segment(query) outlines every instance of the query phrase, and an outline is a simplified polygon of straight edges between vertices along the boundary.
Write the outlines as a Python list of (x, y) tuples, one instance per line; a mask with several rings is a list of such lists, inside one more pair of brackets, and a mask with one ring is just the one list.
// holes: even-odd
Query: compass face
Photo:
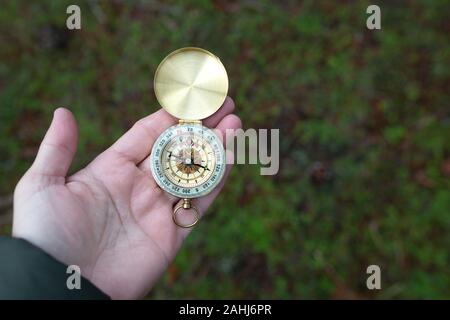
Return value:
[(153, 147), (151, 155), (151, 169), (154, 179), (161, 188), (174, 195), (181, 198), (194, 198), (205, 195), (213, 190), (222, 179), (225, 169), (225, 155), (222, 143), (215, 133), (211, 130), (199, 124), (189, 124), (176, 125), (169, 128), (158, 138)]

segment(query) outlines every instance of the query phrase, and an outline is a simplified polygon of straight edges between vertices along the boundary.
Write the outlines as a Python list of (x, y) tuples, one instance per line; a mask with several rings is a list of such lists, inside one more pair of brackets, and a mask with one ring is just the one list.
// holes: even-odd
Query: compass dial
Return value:
[(205, 195), (214, 189), (223, 176), (225, 168), (225, 155), (222, 143), (215, 133), (211, 130), (199, 124), (189, 124), (180, 124), (169, 128), (160, 136), (153, 146), (151, 164), (151, 169), (153, 176), (160, 187), (170, 193), (178, 197), (185, 198), (193, 198)]

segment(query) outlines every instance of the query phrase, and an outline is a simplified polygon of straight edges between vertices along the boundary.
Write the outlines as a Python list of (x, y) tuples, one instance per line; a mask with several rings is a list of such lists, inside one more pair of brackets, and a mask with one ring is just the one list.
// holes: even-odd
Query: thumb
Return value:
[(52, 122), (39, 148), (38, 153), (34, 162), (30, 169), (33, 174), (60, 177), (65, 177), (75, 154), (78, 140), (78, 131), (76, 122), (72, 113), (68, 110), (64, 108), (57, 108), (54, 113)]

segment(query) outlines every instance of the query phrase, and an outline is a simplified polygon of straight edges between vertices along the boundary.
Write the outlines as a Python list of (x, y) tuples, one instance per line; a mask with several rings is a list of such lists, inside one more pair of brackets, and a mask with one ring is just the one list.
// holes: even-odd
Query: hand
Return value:
[[(60, 108), (55, 111), (53, 120), (41, 144), (35, 161), (16, 186), (14, 200), (13, 236), (26, 239), (68, 265), (78, 265), (83, 275), (112, 298), (130, 299), (144, 297), (172, 261), (190, 229), (179, 228), (172, 221), (173, 208), (179, 200), (160, 189), (151, 175), (149, 155), (154, 141), (169, 126), (176, 124), (177, 120), (162, 110), (140, 120), (108, 149), (102, 153), (83, 169), (68, 177), (67, 173), (76, 150), (78, 132), (74, 116), (66, 109)], [(232, 114), (234, 103), (228, 98), (218, 112), (204, 121), (204, 125), (222, 130), (240, 128), (241, 123), (238, 117)], [(222, 183), (207, 196), (194, 200), (195, 206), (204, 213), (223, 187), (226, 175)]]

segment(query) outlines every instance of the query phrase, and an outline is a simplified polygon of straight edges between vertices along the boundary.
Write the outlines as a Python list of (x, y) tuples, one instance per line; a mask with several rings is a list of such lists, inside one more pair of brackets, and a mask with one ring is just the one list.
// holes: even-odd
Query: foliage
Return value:
[[(82, 12), (82, 31), (68, 31), (65, 27), (65, 8), (74, 1), (2, 1), (0, 14), (0, 194), (11, 194), (15, 184), (31, 162), (56, 106), (68, 106), (75, 114), (80, 127), (80, 144), (72, 170), (78, 170), (109, 145), (138, 119), (158, 109), (152, 86), (153, 73), (160, 60), (169, 52), (183, 46), (205, 47), (220, 57), (229, 72), (231, 94), (246, 128), (280, 128), (280, 172), (274, 176), (260, 176), (258, 166), (236, 166), (226, 189), (197, 229), (189, 238), (177, 259), (151, 293), (149, 298), (450, 298), (449, 247), (450, 208), (449, 99), (450, 86), (449, 1), (382, 1), (382, 31), (368, 31), (365, 26), (367, 1), (172, 1), (79, 1)], [(373, 292), (366, 289), (366, 267), (371, 264), (381, 265), (383, 290)]]

